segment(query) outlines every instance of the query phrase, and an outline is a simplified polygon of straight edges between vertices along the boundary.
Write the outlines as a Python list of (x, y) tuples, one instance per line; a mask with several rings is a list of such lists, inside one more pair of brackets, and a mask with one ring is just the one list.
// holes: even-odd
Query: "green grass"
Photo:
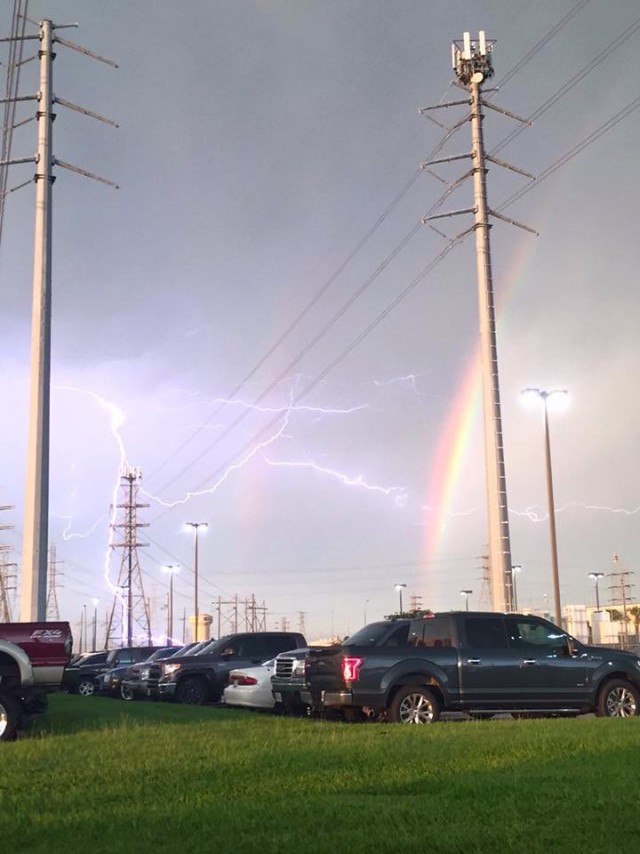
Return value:
[(203, 708), (55, 695), (49, 711), (21, 741), (0, 745), (0, 850), (8, 852), (226, 852), (475, 852), (605, 852), (636, 845), (640, 829), (638, 770), (640, 766), (640, 720), (583, 719), (464, 721), (418, 727), (369, 724), (355, 725), (280, 717), (223, 708)]

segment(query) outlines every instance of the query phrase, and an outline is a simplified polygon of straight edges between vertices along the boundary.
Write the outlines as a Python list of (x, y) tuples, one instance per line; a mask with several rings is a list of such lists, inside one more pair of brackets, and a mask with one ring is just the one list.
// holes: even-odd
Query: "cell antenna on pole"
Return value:
[[(492, 55), (494, 43), (481, 30), (478, 39), (472, 39), (469, 33), (464, 33), (462, 41), (454, 41), (451, 50), (452, 65), (457, 78), (457, 85), (468, 93), (468, 98), (421, 109), (421, 114), (436, 109), (458, 106), (469, 106), (472, 135), (471, 152), (436, 159), (422, 164), (422, 168), (430, 170), (432, 166), (467, 159), (471, 161), (471, 168), (450, 187), (454, 187), (470, 176), (473, 182), (473, 207), (442, 214), (431, 213), (422, 218), (425, 225), (436, 219), (464, 214), (474, 214), (474, 224), (449, 242), (453, 245), (471, 232), (475, 232), (481, 351), (489, 545), (488, 565), (493, 609), (497, 611), (513, 611), (512, 566), (499, 383), (495, 308), (490, 245), (490, 215), (536, 234), (533, 230), (490, 209), (488, 205), (486, 183), (487, 161), (532, 178), (529, 174), (485, 153), (483, 133), (483, 108), (490, 108), (526, 124), (524, 120), (486, 101), (482, 94), (483, 83), (493, 77)], [(467, 122), (465, 118), (453, 127), (458, 128)]]

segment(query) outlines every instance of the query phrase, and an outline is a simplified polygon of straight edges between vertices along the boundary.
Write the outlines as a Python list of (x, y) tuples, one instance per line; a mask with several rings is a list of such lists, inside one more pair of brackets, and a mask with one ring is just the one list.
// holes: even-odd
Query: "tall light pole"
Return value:
[(589, 573), (589, 578), (594, 580), (596, 599), (597, 611), (600, 612), (599, 587), (599, 583), (600, 579), (604, 577), (604, 573), (600, 572)]
[(190, 528), (194, 531), (194, 641), (198, 643), (199, 637), (199, 617), (198, 594), (199, 568), (198, 564), (199, 552), (198, 546), (199, 544), (199, 528), (208, 528), (208, 522), (187, 522), (185, 527)]
[(399, 583), (395, 585), (395, 589), (399, 594), (399, 614), (402, 615), (403, 611), (402, 591), (408, 586), (404, 583)]
[(473, 592), (473, 590), (469, 589), (465, 589), (460, 591), (461, 595), (465, 596), (465, 610), (468, 611), (469, 609), (469, 603), (468, 601), (469, 597)]
[(546, 480), (551, 552), (553, 588), (554, 592), (554, 600), (555, 622), (558, 627), (562, 629), (562, 615), (559, 576), (554, 498), (551, 459), (548, 408), (549, 399), (553, 398), (566, 402), (568, 393), (562, 389), (556, 389), (548, 391), (537, 388), (526, 388), (521, 393), (524, 400), (541, 400), (543, 404), (544, 416), (545, 458)]
[(162, 571), (169, 574), (168, 614), (167, 619), (167, 646), (172, 645), (173, 633), (173, 580), (174, 574), (178, 572), (180, 568), (178, 565), (167, 565), (162, 567)]
[(364, 625), (368, 624), (367, 623), (367, 605), (370, 600), (366, 599), (364, 603), (364, 611), (363, 615), (364, 619)]
[(517, 574), (522, 570), (522, 565), (513, 565), (511, 568), (511, 574), (513, 593), (514, 609), (517, 613), (518, 610), (517, 587), (516, 578)]

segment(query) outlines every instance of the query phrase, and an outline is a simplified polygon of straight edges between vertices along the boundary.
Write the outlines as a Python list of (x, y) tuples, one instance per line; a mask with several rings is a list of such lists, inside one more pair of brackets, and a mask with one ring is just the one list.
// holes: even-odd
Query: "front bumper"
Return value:
[(147, 686), (147, 696), (151, 698), (164, 699), (173, 699), (176, 693), (177, 683), (175, 682), (150, 682)]

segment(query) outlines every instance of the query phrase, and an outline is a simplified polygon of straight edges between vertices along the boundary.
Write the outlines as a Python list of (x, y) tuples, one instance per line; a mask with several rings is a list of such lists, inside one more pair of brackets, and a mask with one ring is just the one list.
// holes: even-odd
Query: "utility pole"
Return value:
[[(614, 584), (609, 586), (612, 591), (620, 591), (620, 596), (622, 608), (624, 629), (623, 642), (623, 646), (626, 647), (628, 640), (628, 630), (627, 591), (630, 591), (633, 585), (627, 582), (626, 578), (633, 574), (630, 571), (622, 569), (616, 569), (609, 574), (611, 578), (615, 579)], [(618, 567), (619, 559), (618, 554), (613, 554), (613, 561), (614, 567)]]
[(116, 127), (115, 122), (55, 96), (52, 89), (54, 50), (54, 42), (116, 67), (115, 63), (56, 35), (57, 31), (77, 24), (55, 24), (49, 19), (40, 21), (38, 34), (21, 34), (1, 39), (2, 42), (25, 42), (30, 40), (38, 42), (39, 74), (39, 88), (36, 95), (18, 96), (2, 99), (2, 103), (37, 101), (37, 151), (36, 156), (5, 160), (0, 165), (4, 167), (35, 162), (36, 203), (35, 208), (31, 351), (31, 383), (28, 430), (20, 609), (22, 621), (45, 620), (47, 608), (47, 580), (49, 488), (51, 333), (52, 202), (53, 166), (57, 165), (114, 187), (112, 182), (55, 158), (52, 151), (53, 107), (56, 103)]
[(487, 160), (525, 175), (529, 174), (486, 154), (483, 135), (483, 107), (489, 107), (519, 121), (525, 121), (488, 102), (482, 96), (482, 85), (494, 75), (491, 55), (494, 44), (480, 31), (478, 41), (472, 41), (469, 33), (464, 33), (462, 42), (454, 41), (452, 48), (452, 63), (460, 86), (469, 93), (470, 98), (421, 109), (423, 113), (433, 109), (465, 105), (470, 107), (472, 147), (469, 153), (436, 159), (422, 164), (425, 169), (437, 164), (466, 159), (471, 160), (471, 169), (462, 178), (471, 176), (473, 181), (473, 207), (444, 214), (428, 215), (422, 219), (425, 224), (435, 219), (463, 214), (474, 214), (474, 225), (449, 242), (451, 246), (457, 243), (468, 233), (475, 231), (483, 401), (489, 546), (489, 565), (493, 609), (497, 611), (513, 611), (512, 565), (499, 383), (495, 308), (490, 245), (490, 214), (527, 230), (532, 230), (491, 210), (488, 206), (486, 180)]
[[(119, 591), (126, 590), (126, 645), (132, 647), (134, 639), (134, 624), (137, 625), (139, 633), (148, 639), (151, 625), (148, 602), (144, 593), (137, 548), (148, 545), (137, 540), (137, 532), (140, 527), (148, 527), (148, 523), (139, 522), (137, 518), (138, 509), (146, 508), (150, 505), (137, 502), (141, 472), (139, 468), (127, 468), (121, 475), (121, 490), (124, 499), (116, 506), (122, 512), (123, 521), (112, 524), (112, 530), (123, 529), (123, 541), (119, 543), (112, 543), (111, 548), (123, 550), (116, 592), (107, 631), (107, 647), (109, 640), (124, 636), (123, 626), (124, 616), (122, 616), (123, 594)], [(121, 620), (119, 635), (117, 630), (118, 619)]]

